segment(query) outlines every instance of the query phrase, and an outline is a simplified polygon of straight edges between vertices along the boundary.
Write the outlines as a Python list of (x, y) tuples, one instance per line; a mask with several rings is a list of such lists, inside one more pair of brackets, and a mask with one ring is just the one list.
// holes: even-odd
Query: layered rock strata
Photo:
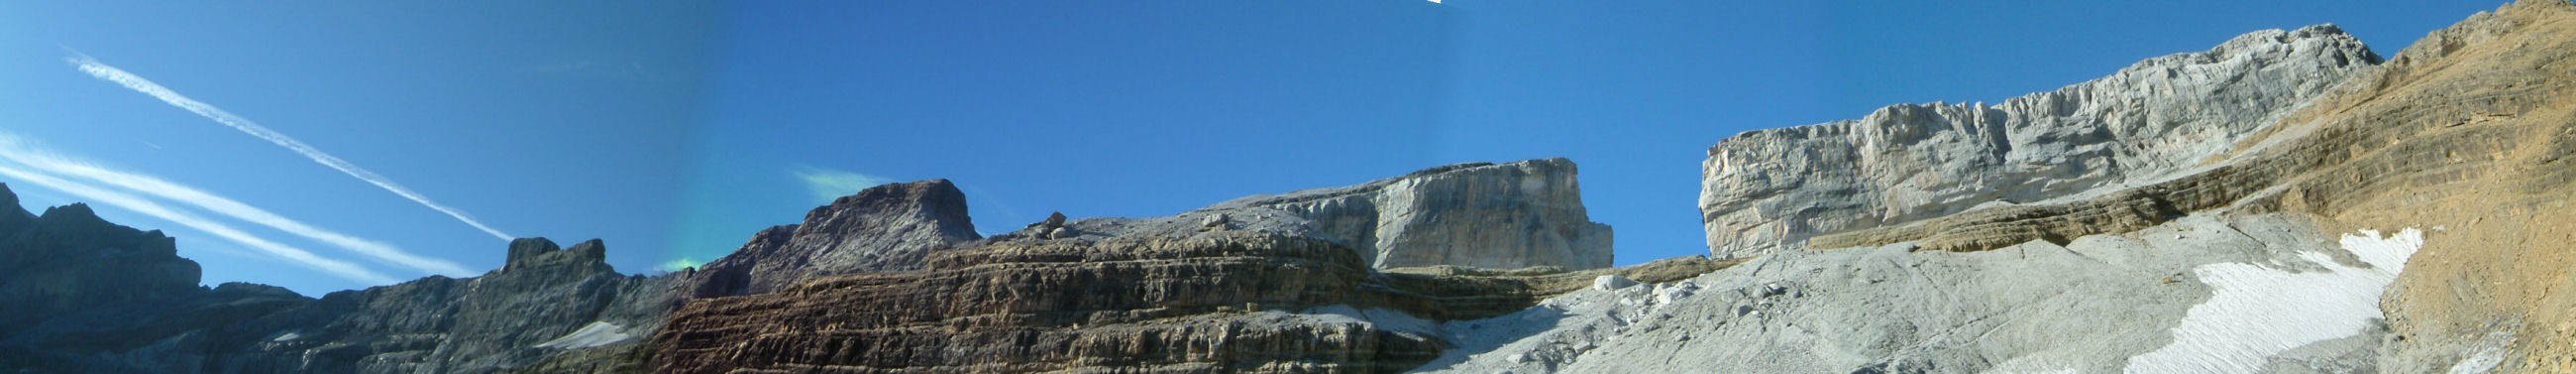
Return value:
[(2562, 372), (2576, 368), (2576, 323), (2576, 298), (2565, 293), (2576, 281), (2562, 266), (2576, 261), (2576, 252), (2562, 250), (2570, 240), (2565, 205), (2576, 189), (2576, 167), (2563, 161), (2576, 150), (2576, 76), (2561, 65), (2576, 58), (2576, 8), (2563, 1), (2526, 1), (2476, 16), (2424, 38), (2382, 65), (2362, 69), (2307, 105), (2205, 157), (2199, 169), (2128, 188), (2063, 196), (2043, 202), (1979, 209), (1904, 224), (1844, 231), (1812, 237), (1808, 248), (1896, 245), (1917, 249), (1976, 251), (2044, 243), (2080, 243), (2092, 237), (2131, 233), (2195, 213), (2255, 214), (2273, 212), (2319, 218), (2322, 226), (2340, 228), (2428, 227), (2423, 251), (2416, 252), (2383, 300), (2388, 338), (2340, 361), (2359, 361), (2390, 372)]
[[(1168, 217), (1140, 219), (1091, 218), (1065, 223), (1072, 236), (1107, 237), (1150, 235), (1184, 237), (1214, 230), (1251, 230), (1322, 239), (1360, 250), (1362, 259), (1372, 267), (1385, 268), (1449, 265), (1501, 269), (1540, 267), (1573, 270), (1604, 268), (1612, 264), (1612, 230), (1608, 225), (1591, 222), (1582, 203), (1575, 163), (1562, 157), (1496, 164), (1479, 162), (1448, 165), (1351, 186), (1302, 190), (1282, 194), (1248, 196)], [(1014, 235), (1041, 236), (1047, 233), (1023, 232)]]
[(2155, 182), (2203, 167), (2202, 161), (2305, 105), (2354, 72), (2379, 62), (2379, 56), (2336, 27), (2322, 24), (2293, 31), (2267, 30), (2239, 36), (2207, 51), (2163, 56), (2139, 62), (2108, 77), (2007, 100), (1999, 104), (1911, 104), (1886, 107), (1858, 120), (1744, 132), (1708, 149), (1700, 205), (1711, 251), (1722, 257), (1741, 257), (1806, 246), (1808, 238), (1836, 232), (1894, 226), (1986, 207), (2007, 207)]
[[(1099, 371), (1174, 373), (1265, 372), (1354, 373), (1396, 372), (1435, 358), (1450, 344), (1435, 337), (1392, 330), (1373, 322), (1299, 312), (1324, 307), (1365, 310), (1438, 320), (1486, 317), (1524, 308), (1550, 293), (1570, 291), (1591, 275), (1461, 275), (1455, 269), (1409, 273), (1376, 273), (1350, 248), (1329, 241), (1234, 229), (1185, 239), (1154, 236), (1105, 238), (1101, 240), (1012, 238), (934, 253), (925, 272), (860, 274), (827, 278), (770, 294), (699, 300), (680, 310), (655, 338), (659, 371), (678, 373), (775, 372), (848, 373), (925, 373)], [(1672, 281), (1725, 265), (1703, 259), (1662, 263), (1625, 274)]]

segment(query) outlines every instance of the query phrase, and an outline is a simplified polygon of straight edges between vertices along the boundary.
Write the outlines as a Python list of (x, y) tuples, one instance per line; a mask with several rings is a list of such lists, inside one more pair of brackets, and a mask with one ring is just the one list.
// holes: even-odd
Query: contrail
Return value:
[(264, 239), (207, 219), (166, 207), (142, 198), (37, 173), (0, 165), (0, 174), (10, 177), (159, 218), (193, 228), (348, 280), (370, 284), (391, 284), (400, 281), (364, 268), (352, 263), (319, 257), (310, 252)]
[(413, 255), (386, 243), (368, 240), (316, 227), (212, 193), (150, 176), (115, 170), (53, 153), (22, 142), (13, 135), (0, 131), (0, 159), (52, 174), (83, 178), (113, 186), (195, 206), (217, 213), (341, 247), (382, 262), (435, 274), (462, 276), (475, 274), (462, 265), (444, 260)]
[(512, 240), (514, 237), (487, 226), (456, 209), (440, 204), (389, 179), (319, 150), (292, 138), (208, 104), (188, 98), (144, 78), (102, 63), (86, 55), (74, 52), (75, 56), (65, 59), (80, 70), (96, 78), (119, 84), (132, 90), (152, 96), (164, 102), (291, 150), (314, 161), (446, 214), (502, 240)]

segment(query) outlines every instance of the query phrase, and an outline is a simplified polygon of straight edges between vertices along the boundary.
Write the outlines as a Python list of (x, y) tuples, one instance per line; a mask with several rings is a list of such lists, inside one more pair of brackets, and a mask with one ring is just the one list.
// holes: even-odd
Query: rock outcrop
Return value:
[(2379, 56), (2332, 24), (2290, 31), (2270, 30), (2242, 35), (2207, 51), (2164, 56), (2142, 61), (2107, 77), (1992, 104), (1890, 105), (1859, 120), (1744, 132), (1708, 149), (1700, 205), (1711, 251), (1722, 257), (1741, 257), (1804, 246), (1809, 237), (1841, 231), (1893, 226), (1984, 207), (2017, 205), (2159, 181), (2192, 171), (2250, 134), (2304, 106), (2353, 73), (2379, 62)]
[(857, 274), (827, 278), (773, 293), (692, 301), (655, 338), (660, 373), (708, 373), (782, 371), (822, 373), (946, 373), (1084, 371), (1178, 373), (1370, 373), (1402, 371), (1436, 357), (1449, 343), (1349, 315), (1356, 314), (1439, 320), (1487, 317), (1524, 308), (1544, 296), (1580, 288), (1592, 276), (1611, 273), (1669, 282), (1727, 265), (1705, 260), (1664, 262), (1620, 272), (1526, 275), (1379, 273), (1367, 266), (1353, 249), (1329, 241), (1234, 229), (1187, 239), (1153, 235), (1082, 240), (1007, 238), (936, 252), (923, 272)]
[(945, 179), (879, 185), (835, 200), (832, 204), (811, 210), (802, 223), (765, 229), (736, 251), (684, 274), (693, 288), (691, 297), (715, 297), (772, 292), (803, 281), (834, 275), (870, 272), (921, 270), (933, 250), (981, 238), (974, 230), (963, 193)]
[(1610, 226), (1590, 221), (1582, 202), (1575, 163), (1562, 157), (1497, 164), (1479, 162), (1448, 165), (1351, 186), (1302, 190), (1276, 195), (1257, 195), (1235, 199), (1173, 216), (1143, 219), (1089, 218), (1066, 223), (1076, 236), (1102, 237), (1152, 235), (1183, 237), (1216, 230), (1248, 230), (1322, 239), (1361, 250), (1362, 259), (1375, 269), (1447, 265), (1502, 269), (1544, 267), (1571, 270), (1605, 268), (1612, 263), (1612, 231)]
[[(2074, 247), (2099, 238), (2134, 237), (2183, 217), (2277, 214), (2314, 219), (2329, 230), (2422, 228), (2422, 251), (2414, 252), (2372, 312), (2387, 324), (2323, 347), (2299, 346), (2260, 366), (2273, 371), (2286, 362), (2320, 365), (2296, 371), (2481, 372), (2567, 372), (2576, 366), (2576, 298), (2565, 292), (2576, 280), (2564, 267), (2576, 258), (2563, 244), (2574, 241), (2565, 204), (2576, 192), (2576, 165), (2562, 161), (2576, 152), (2576, 75), (2562, 66), (2576, 58), (2576, 7), (2564, 1), (2525, 1), (2479, 15), (2422, 39), (2384, 64), (2363, 68), (2278, 120), (2239, 136), (2180, 173), (2030, 202), (1998, 204), (1905, 223), (1827, 233), (1809, 238), (1807, 248), (1895, 246), (1917, 250), (1980, 251), (2047, 246)], [(2395, 272), (2395, 266), (2338, 257), (2324, 272), (2295, 262), (2255, 260), (2252, 268), (2280, 268), (2303, 277), (2345, 276), (2355, 272)], [(2169, 256), (2176, 246), (2107, 253), (2118, 256)], [(1887, 331), (1910, 331), (1920, 326), (1889, 326)], [(1800, 327), (1833, 322), (1799, 320)], [(2126, 367), (2140, 370), (2138, 355)], [(2122, 262), (2087, 253), (2096, 260)]]
[(0, 345), (48, 335), (29, 330), (40, 326), (89, 323), (118, 324), (112, 317), (75, 322), (68, 320), (90, 314), (94, 308), (160, 310), (168, 300), (183, 299), (205, 291), (198, 284), (201, 270), (196, 263), (176, 256), (175, 240), (157, 231), (143, 231), (103, 221), (87, 205), (75, 204), (47, 209), (40, 217), (21, 209), (13, 192), (0, 186), (0, 233)]
[[(2063, 245), (2038, 240), (1996, 250), (1966, 253), (1913, 251), (1905, 246), (1779, 252), (1685, 281), (1584, 290), (1549, 300), (1526, 311), (1483, 320), (1455, 321), (1424, 330), (1461, 346), (1420, 369), (1440, 373), (1672, 373), (2338, 373), (2423, 372), (2382, 370), (2373, 352), (2389, 340), (2387, 325), (2376, 322), (2377, 294), (2404, 260), (2401, 248), (2371, 248), (2316, 240), (2339, 236), (2298, 215), (2264, 214), (2241, 216), (2214, 213), (2186, 217), (2131, 234), (2087, 236)], [(2404, 235), (2360, 234), (2354, 234), (2402, 241)], [(2348, 236), (2341, 243), (2365, 242)]]

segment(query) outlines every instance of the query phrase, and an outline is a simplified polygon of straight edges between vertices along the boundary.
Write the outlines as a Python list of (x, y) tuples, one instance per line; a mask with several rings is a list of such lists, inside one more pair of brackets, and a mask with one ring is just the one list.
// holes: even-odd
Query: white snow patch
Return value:
[(620, 326), (605, 322), (594, 322), (566, 335), (534, 346), (544, 348), (577, 349), (601, 346), (629, 340), (631, 336), (623, 332)]
[(2301, 252), (2298, 257), (2326, 270), (2302, 271), (2242, 263), (2207, 264), (2192, 269), (2213, 290), (2210, 300), (2191, 308), (2173, 332), (2173, 342), (2157, 350), (2130, 358), (2126, 373), (2253, 373), (2271, 356), (2311, 343), (2349, 336), (2362, 331), (2371, 319), (2383, 318), (2379, 297), (2403, 270), (2406, 260), (2424, 244), (2421, 230), (2408, 228), (2393, 236), (2384, 237), (2376, 230), (2360, 230), (2362, 235), (2343, 235), (2339, 244), (2369, 267), (2347, 267), (2323, 252)]
[(301, 338), (300, 334), (293, 332), (287, 332), (271, 339), (272, 342), (282, 342), (293, 341)]

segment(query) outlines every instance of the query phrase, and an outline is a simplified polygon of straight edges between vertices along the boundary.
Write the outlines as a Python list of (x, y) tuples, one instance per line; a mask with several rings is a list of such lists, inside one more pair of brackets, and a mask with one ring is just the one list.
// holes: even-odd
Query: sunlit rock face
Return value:
[(1778, 249), (1803, 247), (1812, 236), (1843, 231), (1896, 225), (1988, 206), (2007, 206), (2156, 181), (2190, 171), (2257, 130), (2301, 108), (2347, 76), (2379, 62), (2379, 56), (2334, 25), (2318, 25), (2292, 31), (2268, 30), (2242, 35), (2209, 50), (2147, 59), (2100, 79), (2007, 100), (1999, 104), (1908, 104), (1885, 107), (1858, 120), (1744, 132), (1708, 149), (1700, 204), (1709, 247), (1719, 257), (1755, 256)]
[(1301, 190), (1283, 194), (1247, 196), (1167, 217), (1136, 219), (1092, 218), (1067, 223), (1076, 234), (1094, 237), (1141, 235), (1187, 236), (1218, 230), (1251, 230), (1322, 239), (1354, 248), (1374, 268), (1457, 266), (1503, 269), (1543, 267), (1571, 270), (1604, 268), (1612, 264), (1612, 228), (1590, 220), (1582, 202), (1575, 163), (1562, 157), (1496, 164), (1483, 162), (1446, 165), (1351, 186)]
[(773, 227), (757, 234), (740, 249), (684, 275), (693, 286), (693, 297), (714, 297), (771, 292), (799, 282), (825, 276), (866, 272), (919, 271), (932, 251), (979, 238), (969, 217), (964, 194), (948, 180), (937, 179), (875, 186), (835, 200), (832, 204), (813, 209), (802, 223)]

